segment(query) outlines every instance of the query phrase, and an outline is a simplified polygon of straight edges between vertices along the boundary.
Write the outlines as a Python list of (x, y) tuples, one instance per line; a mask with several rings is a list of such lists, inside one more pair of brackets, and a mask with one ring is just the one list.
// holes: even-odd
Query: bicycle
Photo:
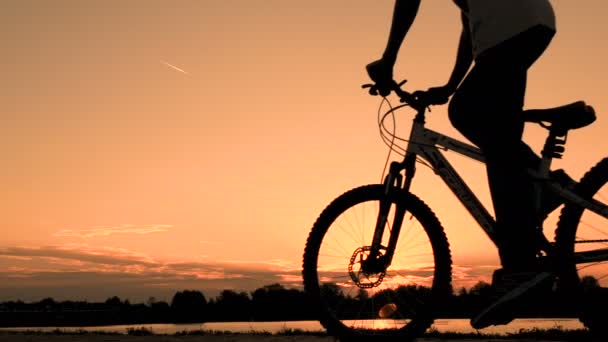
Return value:
[[(379, 121), (384, 141), (404, 157), (402, 161), (393, 161), (382, 183), (361, 186), (348, 191), (334, 199), (320, 214), (309, 233), (304, 251), (302, 273), (305, 292), (318, 310), (318, 319), (329, 334), (343, 341), (371, 340), (376, 341), (392, 340), (407, 341), (420, 336), (430, 327), (452, 297), (452, 264), (450, 246), (444, 228), (430, 207), (410, 190), (418, 161), (430, 167), (451, 190), (494, 244), (496, 245), (495, 220), (442, 153), (448, 150), (484, 163), (484, 157), (477, 147), (424, 127), (427, 107), (412, 94), (402, 89), (403, 81), (392, 89), (403, 104), (391, 109)], [(595, 119), (594, 109), (581, 100), (561, 107), (525, 111), (527, 122), (536, 123), (547, 129), (548, 133), (541, 155), (543, 160), (537, 170), (528, 170), (537, 181), (535, 188), (537, 209), (541, 207), (543, 194), (551, 193), (564, 203), (552, 239), (541, 230), (541, 250), (538, 257), (553, 268), (555, 291), (575, 304), (577, 317), (591, 332), (602, 332), (608, 320), (592, 306), (582, 305), (584, 297), (594, 302), (603, 287), (595, 286), (586, 289), (582, 285), (587, 275), (608, 274), (608, 228), (604, 219), (608, 218), (608, 158), (601, 159), (575, 184), (562, 184), (550, 169), (552, 160), (563, 156), (568, 132), (591, 124)], [(384, 119), (406, 105), (416, 110), (408, 140), (389, 135)], [(395, 146), (395, 140), (405, 143), (404, 147)]]

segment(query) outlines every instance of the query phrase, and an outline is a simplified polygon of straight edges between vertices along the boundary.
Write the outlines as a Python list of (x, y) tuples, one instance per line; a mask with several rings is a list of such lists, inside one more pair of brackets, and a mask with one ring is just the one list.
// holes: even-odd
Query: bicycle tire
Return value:
[[(577, 264), (574, 260), (575, 254), (577, 252), (608, 248), (608, 220), (601, 216), (573, 204), (566, 204), (561, 212), (555, 233), (555, 239), (558, 258), (557, 274), (561, 284), (578, 303), (576, 310), (580, 321), (589, 329), (592, 334), (607, 337), (608, 317), (606, 317), (604, 309), (608, 303), (607, 283), (602, 277), (608, 277), (608, 262), (598, 263)], [(608, 199), (608, 158), (604, 158), (586, 172), (573, 191), (586, 198), (595, 198), (605, 203)]]
[[(317, 310), (318, 319), (327, 332), (341, 341), (410, 341), (424, 333), (433, 323), (435, 310), (441, 307), (441, 303), (452, 293), (451, 280), (451, 256), (448, 242), (443, 228), (436, 216), (426, 204), (413, 194), (397, 189), (388, 197), (392, 206), (407, 209), (407, 214), (392, 264), (378, 285), (364, 290), (361, 286), (372, 284), (373, 278), (363, 278), (370, 283), (362, 284), (348, 269), (358, 267), (353, 261), (364, 254), (365, 240), (371, 241), (377, 215), (366, 216), (365, 209), (377, 210), (380, 201), (384, 196), (385, 185), (378, 184), (364, 186), (353, 189), (336, 198), (323, 210), (310, 231), (304, 251), (302, 273), (305, 292)], [(421, 236), (430, 254), (419, 253), (415, 243)], [(406, 279), (427, 281), (431, 286), (425, 288), (414, 282), (404, 287)], [(336, 267), (333, 253), (341, 250), (344, 258)], [(346, 229), (339, 224), (348, 221), (349, 215), (355, 215), (355, 223), (349, 222)], [(359, 222), (368, 235), (352, 229)], [(398, 253), (411, 251), (410, 259), (402, 258)], [(339, 242), (335, 252), (330, 248), (333, 241)], [(415, 269), (414, 265), (425, 265), (426, 269)], [(381, 313), (388, 307), (389, 315)], [(411, 269), (399, 268), (409, 264)], [(424, 255), (428, 257), (424, 260), (418, 259)], [(401, 286), (391, 290), (397, 284)]]

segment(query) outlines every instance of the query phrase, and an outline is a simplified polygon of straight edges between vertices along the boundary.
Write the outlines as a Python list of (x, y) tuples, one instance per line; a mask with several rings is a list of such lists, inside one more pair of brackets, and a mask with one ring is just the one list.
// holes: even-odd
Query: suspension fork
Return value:
[[(391, 207), (391, 197), (395, 196), (395, 192), (403, 190), (409, 192), (415, 171), (416, 154), (408, 153), (403, 162), (393, 162), (390, 167), (389, 172), (384, 181), (385, 190), (381, 201), (370, 252), (366, 260), (363, 261), (363, 267), (365, 271), (372, 273), (383, 272), (391, 264), (402, 225), (406, 212), (406, 208), (399, 205), (395, 209), (393, 222), (391, 227), (388, 227), (388, 217)], [(390, 232), (388, 246), (382, 246), (382, 237), (387, 226)], [(386, 248), (386, 253), (382, 256), (381, 249)], [(405, 179), (400, 172), (405, 169)]]

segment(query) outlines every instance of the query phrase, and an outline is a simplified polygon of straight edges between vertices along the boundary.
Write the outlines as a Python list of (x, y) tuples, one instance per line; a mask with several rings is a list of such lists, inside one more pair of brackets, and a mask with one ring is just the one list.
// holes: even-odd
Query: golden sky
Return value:
[[(0, 14), (0, 36), (3, 46), (0, 67), (0, 153), (1, 223), (0, 250), (0, 300), (16, 299), (35, 300), (47, 297), (97, 300), (116, 295), (137, 301), (152, 296), (165, 299), (182, 288), (198, 288), (211, 295), (223, 288), (246, 290), (275, 282), (299, 286), (301, 258), (307, 233), (320, 211), (337, 195), (358, 185), (379, 182), (387, 151), (378, 134), (375, 115), (381, 99), (367, 95), (359, 86), (368, 81), (363, 67), (380, 55), (386, 41), (393, 1), (178, 0), (89, 0), (7, 0)], [(608, 53), (605, 43), (608, 27), (604, 19), (606, 4), (599, 0), (581, 2), (554, 0), (558, 29), (551, 46), (530, 72), (526, 107), (555, 106), (582, 99), (595, 106), (599, 118), (592, 126), (570, 134), (565, 158), (554, 163), (578, 178), (608, 151), (608, 123), (602, 115), (608, 106), (605, 96)], [(426, 0), (404, 46), (395, 71), (398, 78), (408, 78), (410, 90), (443, 84), (450, 73), (460, 30), (458, 12), (451, 1)], [(413, 190), (435, 210), (450, 239), (458, 284), (468, 284), (484, 277), (499, 263), (493, 246), (443, 184), (427, 169), (420, 167)], [(483, 165), (457, 157), (452, 159), (485, 204), (490, 204)], [(448, 122), (445, 107), (434, 107), (427, 126), (461, 138)], [(538, 152), (543, 138), (543, 129), (528, 126), (525, 137)], [(409, 128), (408, 112), (404, 112), (399, 127)]]

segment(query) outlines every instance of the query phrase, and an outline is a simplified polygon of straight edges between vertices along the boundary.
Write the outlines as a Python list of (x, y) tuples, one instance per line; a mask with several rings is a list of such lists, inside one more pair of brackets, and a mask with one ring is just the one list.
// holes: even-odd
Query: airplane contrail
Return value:
[(189, 73), (182, 69), (163, 60), (161, 60), (161, 64), (162, 63), (167, 66), (175, 70), (184, 74), (189, 75)]

